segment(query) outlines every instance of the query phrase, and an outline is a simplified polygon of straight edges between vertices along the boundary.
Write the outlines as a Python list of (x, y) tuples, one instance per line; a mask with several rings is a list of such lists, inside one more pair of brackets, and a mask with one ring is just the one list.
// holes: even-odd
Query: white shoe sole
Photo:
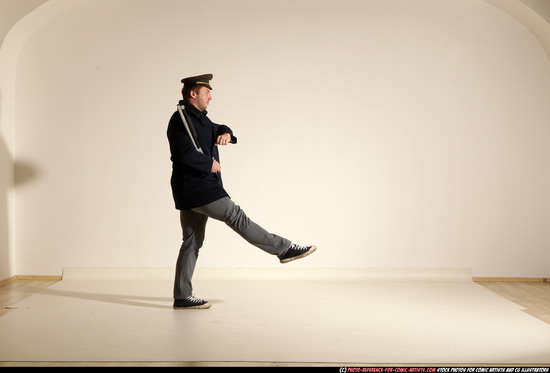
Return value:
[(316, 251), (316, 246), (312, 246), (308, 251), (303, 254), (290, 258), (280, 260), (281, 263), (286, 263), (299, 259), (306, 257)]
[(184, 307), (179, 307), (173, 306), (173, 309), (207, 309), (211, 307), (211, 304), (207, 302), (207, 303), (200, 305), (196, 306)]

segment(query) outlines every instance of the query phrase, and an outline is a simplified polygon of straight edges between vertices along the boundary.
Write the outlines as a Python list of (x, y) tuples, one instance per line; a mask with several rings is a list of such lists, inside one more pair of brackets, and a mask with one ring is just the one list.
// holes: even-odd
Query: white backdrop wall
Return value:
[[(213, 73), (213, 99), (209, 112), (212, 120), (231, 126), (240, 142), (222, 149), (223, 180), (232, 198), (258, 223), (299, 243), (316, 243), (320, 251), (294, 266), (317, 268), (472, 268), (474, 276), (513, 276), (550, 277), (550, 74), (550, 65), (539, 42), (522, 24), (482, 0), (326, 0), (208, 0), (199, 2), (176, 0), (82, 0), (39, 29), (25, 42), (17, 66), (15, 101), (15, 155), (18, 179), (15, 198), (16, 274), (59, 275), (64, 267), (173, 267), (182, 235), (169, 188), (170, 166), (165, 126), (180, 97), (180, 79), (193, 74)], [(277, 267), (279, 261), (246, 243), (222, 223), (210, 221), (199, 263), (201, 267)]]

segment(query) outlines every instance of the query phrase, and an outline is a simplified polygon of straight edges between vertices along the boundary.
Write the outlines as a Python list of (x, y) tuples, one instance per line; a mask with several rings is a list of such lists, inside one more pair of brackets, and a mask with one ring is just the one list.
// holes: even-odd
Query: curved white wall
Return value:
[(8, 42), (4, 45), (4, 40), (11, 28), (13, 31), (15, 25), (30, 12), (48, 0), (0, 0), (0, 128), (0, 281), (11, 277), (15, 274), (14, 219), (14, 200), (13, 195), (14, 173), (13, 148), (14, 144), (13, 93), (15, 84), (14, 73), (16, 69), (17, 60), (22, 42), (18, 37), (25, 38), (24, 34), (15, 29)]
[(538, 39), (546, 53), (550, 61), (550, 3), (545, 0), (483, 0), (486, 2), (496, 7), (514, 18), (527, 27), (529, 31)]
[[(515, 276), (550, 277), (548, 228), (550, 221), (550, 109), (550, 66), (541, 44), (526, 27), (481, 0), (292, 1), (214, 0), (200, 2), (114, 0), (96, 0), (76, 2), (27, 39), (17, 64), (15, 103), (15, 156), (18, 169), (15, 228), (17, 274), (60, 274), (62, 267), (173, 267), (181, 234), (169, 189), (170, 164), (164, 129), (179, 97), (179, 79), (186, 75), (214, 72), (211, 119), (232, 126), (240, 144), (222, 149), (224, 180), (231, 196), (260, 224), (291, 239), (319, 244), (319, 252), (298, 266), (310, 267), (473, 268), (474, 276)], [(277, 261), (249, 245), (219, 222), (209, 222), (207, 241), (198, 264), (204, 267), (277, 267)]]

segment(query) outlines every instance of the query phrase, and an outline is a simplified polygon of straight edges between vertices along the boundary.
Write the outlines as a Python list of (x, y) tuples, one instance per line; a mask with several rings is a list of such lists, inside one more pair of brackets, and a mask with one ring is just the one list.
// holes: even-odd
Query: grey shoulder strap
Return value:
[(178, 105), (177, 108), (180, 115), (183, 123), (188, 133), (195, 148), (198, 152), (203, 153), (202, 149), (198, 143), (198, 139), (195, 132), (191, 130), (195, 128), (191, 128), (192, 124), (193, 123), (188, 123), (182, 109), (181, 105)]

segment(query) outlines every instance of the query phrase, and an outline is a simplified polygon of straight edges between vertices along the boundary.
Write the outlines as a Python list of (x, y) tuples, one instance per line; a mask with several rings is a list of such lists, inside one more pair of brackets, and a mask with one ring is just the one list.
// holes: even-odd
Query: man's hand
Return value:
[(217, 145), (225, 145), (229, 144), (231, 140), (231, 136), (228, 132), (217, 137), (216, 144)]
[(221, 171), (221, 166), (214, 158), (213, 161), (212, 166), (211, 173), (217, 173)]

